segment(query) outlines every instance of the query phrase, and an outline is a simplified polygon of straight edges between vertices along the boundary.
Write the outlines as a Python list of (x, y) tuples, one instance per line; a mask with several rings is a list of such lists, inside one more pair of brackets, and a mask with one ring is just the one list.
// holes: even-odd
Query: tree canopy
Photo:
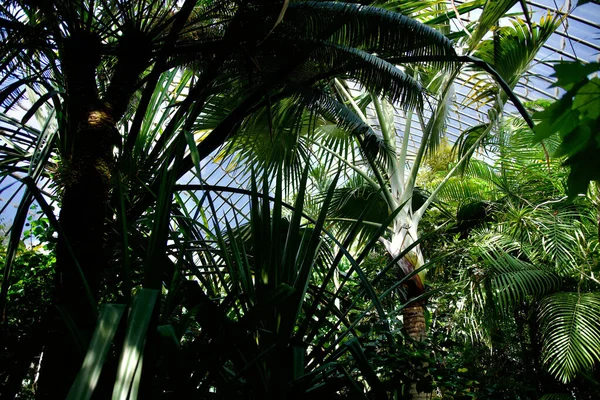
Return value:
[[(145, 398), (300, 399), (309, 396), (340, 398), (592, 398), (597, 387), (600, 342), (598, 272), (598, 188), (593, 186), (595, 154), (597, 63), (555, 63), (554, 68), (563, 96), (553, 102), (524, 103), (515, 92), (541, 51), (566, 19), (564, 12), (538, 16), (517, 0), (450, 2), (434, 0), (423, 1), (75, 0), (44, 1), (12, 0), (0, 4), (0, 191), (11, 190), (21, 198), (1, 248), (3, 271), (0, 295), (2, 355), (0, 398)], [(473, 89), (462, 104), (477, 104), (486, 116), (449, 145), (448, 125), (466, 75)], [(477, 15), (467, 25), (460, 16)], [(500, 372), (495, 360), (512, 370)]]

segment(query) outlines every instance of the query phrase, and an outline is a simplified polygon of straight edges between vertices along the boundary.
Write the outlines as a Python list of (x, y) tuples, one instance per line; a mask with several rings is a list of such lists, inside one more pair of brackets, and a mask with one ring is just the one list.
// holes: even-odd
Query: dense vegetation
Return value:
[[(599, 118), (597, 64), (556, 64), (556, 78), (565, 95), (555, 102), (522, 104), (512, 92), (543, 44), (562, 22), (562, 15), (546, 15), (538, 21), (507, 15), (525, 2), (473, 0), (450, 6), (445, 1), (257, 1), (237, 0), (135, 1), (11, 1), (0, 4), (0, 140), (1, 191), (16, 186), (21, 199), (2, 247), (0, 398), (138, 398), (301, 399), (305, 398), (592, 399), (600, 389), (600, 295), (598, 275), (600, 225), (596, 163)], [(451, 148), (444, 136), (460, 75), (468, 73), (475, 85), (469, 98), (487, 112), (488, 120), (467, 130)], [(210, 184), (205, 178), (216, 162), (223, 166), (222, 175), (247, 178), (248, 186)], [(474, 10), (479, 19), (467, 25), (455, 18)], [(407, 145), (418, 135), (420, 144), (412, 155)], [(506, 103), (515, 105), (518, 115), (505, 115)]]

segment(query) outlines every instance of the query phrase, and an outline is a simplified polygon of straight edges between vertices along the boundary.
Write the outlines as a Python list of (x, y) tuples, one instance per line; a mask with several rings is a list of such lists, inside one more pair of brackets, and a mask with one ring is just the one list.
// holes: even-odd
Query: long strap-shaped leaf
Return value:
[(146, 333), (152, 314), (153, 309), (158, 296), (158, 290), (146, 289), (141, 289), (136, 295), (134, 299), (128, 323), (128, 327), (119, 364), (117, 375), (112, 397), (113, 400), (120, 400), (135, 399), (139, 382), (139, 371), (142, 366), (142, 355), (146, 337)]
[(6, 300), (8, 295), (8, 291), (10, 286), (10, 277), (12, 272), (12, 268), (20, 240), (21, 235), (28, 211), (32, 201), (33, 195), (27, 187), (24, 195), (19, 205), (11, 231), (10, 239), (7, 248), (7, 252), (1, 289), (0, 290), (0, 320), (4, 322), (5, 314)]
[(102, 367), (104, 363), (113, 339), (126, 306), (119, 304), (108, 304), (103, 306), (100, 312), (98, 323), (92, 337), (88, 350), (81, 368), (73, 385), (67, 397), (67, 400), (79, 400), (90, 399), (99, 379)]

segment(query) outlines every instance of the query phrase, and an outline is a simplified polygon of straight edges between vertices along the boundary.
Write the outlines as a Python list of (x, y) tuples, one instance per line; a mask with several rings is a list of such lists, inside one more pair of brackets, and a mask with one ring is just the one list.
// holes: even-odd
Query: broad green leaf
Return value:
[(113, 400), (119, 400), (136, 399), (133, 395), (137, 390), (137, 386), (140, 380), (136, 376), (141, 368), (141, 361), (143, 353), (147, 330), (159, 292), (156, 290), (142, 288), (135, 295), (128, 322), (128, 326), (121, 355), (115, 384), (112, 397)]
[(577, 84), (583, 81), (587, 80), (588, 75), (592, 74), (600, 69), (600, 63), (592, 63), (584, 64), (580, 62), (559, 62), (554, 65), (555, 74), (554, 75), (558, 80), (551, 86), (556, 87), (560, 87), (568, 91), (572, 89)]
[(533, 118), (541, 121), (534, 127), (535, 136), (535, 140), (539, 142), (557, 133), (562, 136), (567, 134), (576, 128), (579, 124), (579, 118), (577, 114), (571, 111), (572, 103), (572, 99), (568, 96), (563, 96), (561, 99), (553, 103), (544, 110), (534, 114)]
[(91, 339), (88, 351), (76, 379), (71, 388), (68, 395), (67, 400), (79, 400), (90, 399), (97, 384), (100, 376), (101, 371), (124, 310), (126, 306), (118, 304), (107, 304), (102, 307), (99, 316), (98, 323)]
[(598, 119), (600, 116), (600, 78), (595, 77), (578, 90), (573, 101), (572, 109), (579, 111), (579, 113), (593, 119)]
[(584, 149), (585, 147), (590, 145), (590, 140), (592, 137), (592, 133), (590, 129), (587, 125), (580, 125), (570, 132), (563, 136), (563, 140), (561, 144), (553, 155), (555, 157), (572, 156)]
[(600, 171), (600, 149), (597, 147), (588, 145), (579, 152), (565, 162), (565, 165), (570, 166), (570, 171), (567, 182), (569, 196), (573, 197), (581, 193), (586, 193), (589, 185), (590, 181), (599, 180), (600, 178), (598, 171)]

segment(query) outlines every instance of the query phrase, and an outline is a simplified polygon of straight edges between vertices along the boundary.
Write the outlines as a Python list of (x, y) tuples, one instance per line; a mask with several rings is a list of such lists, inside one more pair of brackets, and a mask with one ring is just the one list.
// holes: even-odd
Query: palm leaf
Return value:
[(131, 309), (131, 313), (128, 319), (128, 326), (119, 363), (116, 381), (113, 391), (112, 400), (118, 400), (135, 399), (139, 384), (139, 377), (142, 367), (142, 358), (147, 332), (151, 317), (158, 295), (158, 291), (149, 289), (140, 289), (140, 291), (135, 295)]
[(492, 265), (491, 282), (492, 291), (497, 304), (503, 311), (508, 310), (524, 301), (530, 297), (537, 298), (558, 288), (560, 283), (559, 279), (552, 273), (523, 262), (506, 254), (504, 257), (498, 257), (492, 260), (488, 258), (488, 262)]
[(573, 395), (569, 394), (545, 394), (538, 399), (540, 400), (572, 400), (574, 399)]
[[(431, 116), (432, 120), (428, 122), (428, 135), (429, 133), (428, 141), (427, 154), (432, 155), (439, 147), (445, 134), (447, 120), (451, 112), (454, 98), (454, 90), (451, 81), (448, 88), (437, 101), (437, 103)], [(442, 86), (443, 86), (446, 74), (445, 71), (432, 70), (427, 77), (430, 81), (427, 86), (428, 93), (437, 93)]]
[[(326, 77), (330, 74), (335, 75), (345, 74), (347, 77), (355, 79), (370, 92), (378, 96), (384, 96), (406, 108), (422, 107), (423, 90), (418, 82), (395, 66), (379, 56), (375, 56), (368, 52), (357, 48), (324, 42), (317, 43), (316, 48), (312, 53), (309, 67), (318, 73), (313, 75)], [(304, 76), (304, 81), (310, 81), (314, 76)], [(314, 66), (321, 66), (315, 69)], [(328, 74), (327, 70), (332, 71)]]
[(355, 176), (346, 182), (344, 187), (336, 189), (330, 205), (330, 220), (336, 221), (341, 233), (346, 235), (354, 226), (355, 222), (362, 217), (363, 222), (359, 227), (359, 232), (356, 239), (359, 243), (363, 243), (368, 240), (371, 236), (389, 217), (389, 206), (379, 191), (359, 176)]
[(578, 248), (579, 242), (577, 235), (582, 231), (582, 226), (581, 222), (582, 216), (576, 209), (569, 207), (562, 207), (557, 209), (539, 209), (540, 215), (536, 218), (539, 222), (542, 234), (541, 242), (549, 262), (554, 262), (557, 271), (563, 274), (573, 273), (578, 274), (579, 268), (579, 262), (585, 259), (586, 255), (582, 255)]
[[(513, 90), (521, 78), (526, 72), (538, 51), (560, 25), (563, 18), (559, 15), (548, 15), (541, 18), (540, 22), (530, 29), (524, 21), (517, 19), (512, 21), (512, 26), (498, 28), (494, 33), (494, 38), (482, 42), (473, 55), (490, 65)], [(469, 96), (473, 102), (490, 102), (494, 100), (499, 90), (495, 83), (489, 81), (486, 73), (477, 73), (468, 79), (474, 81), (474, 89)], [(505, 102), (508, 96), (502, 91), (502, 98)]]
[(305, 26), (309, 24), (315, 28), (310, 32), (314, 37), (330, 41), (337, 44), (354, 47), (371, 53), (376, 52), (384, 58), (388, 56), (396, 56), (400, 54), (415, 56), (424, 55), (443, 55), (454, 54), (451, 42), (437, 31), (401, 14), (374, 7), (338, 2), (325, 2), (308, 1), (291, 3), (287, 11), (286, 18), (282, 26), (288, 25), (295, 27)]
[(469, 41), (469, 49), (472, 50), (478, 46), (481, 40), (488, 31), (497, 25), (499, 19), (506, 14), (506, 12), (519, 0), (500, 0), (496, 1), (492, 0), (487, 0), (482, 13), (478, 21), (477, 27)]
[(600, 293), (592, 293), (562, 292), (548, 296), (541, 301), (539, 308), (540, 333), (542, 344), (542, 359), (551, 374), (564, 383), (571, 381), (581, 372), (592, 368), (596, 362), (600, 361)]
[[(433, 14), (432, 16), (426, 15), (426, 18), (419, 18), (422, 22), (430, 26), (435, 26), (439, 24), (444, 23), (457, 18), (456, 13), (446, 8), (442, 14), (436, 13), (439, 15)], [(470, 1), (460, 4), (456, 4), (456, 9), (460, 15), (468, 13), (471, 11), (484, 7), (487, 1), (488, 0), (473, 0), (475, 1)]]
[(83, 362), (83, 364), (69, 392), (67, 400), (81, 400), (90, 399), (97, 384), (100, 377), (101, 370), (110, 348), (111, 343), (119, 325), (120, 320), (125, 308), (123, 305), (113, 304), (108, 304), (103, 306), (99, 314), (97, 325), (90, 342), (88, 351)]
[[(339, 334), (331, 319), (349, 326), (345, 309), (343, 314), (336, 304), (343, 295), (346, 278), (337, 289), (331, 279), (343, 259), (352, 257), (343, 247), (351, 242), (339, 243), (324, 227), (327, 206), (315, 221), (302, 212), (306, 199), (306, 186), (300, 188), (294, 207), (285, 204), (282, 199), (281, 172), (277, 172), (274, 198), (258, 193), (256, 180), (253, 180), (253, 190), (243, 192), (251, 196), (251, 219), (248, 226), (231, 227), (227, 221), (220, 222), (227, 227), (225, 235), (216, 244), (224, 250), (208, 246), (206, 251), (215, 252), (215, 258), (225, 263), (221, 289), (227, 293), (227, 299), (221, 302), (221, 308), (238, 321), (223, 322), (223, 327), (238, 344), (236, 349), (244, 354), (244, 358), (237, 357), (231, 350), (231, 341), (222, 341), (220, 328), (208, 322), (206, 312), (201, 310), (202, 326), (209, 335), (217, 334), (211, 346), (218, 346), (221, 359), (230, 359), (240, 371), (238, 377), (230, 377), (232, 386), (241, 375), (246, 379), (256, 379), (252, 373), (266, 374), (268, 365), (282, 365), (279, 373), (270, 375), (261, 385), (261, 390), (279, 390), (276, 376), (292, 380), (295, 390), (313, 390), (330, 376), (331, 372), (302, 371), (308, 364), (318, 369), (322, 364), (314, 365), (314, 354), (300, 365), (305, 349), (301, 347), (290, 353), (282, 350), (288, 343), (313, 342), (319, 332), (333, 335), (332, 341), (341, 342), (355, 331), (351, 327)], [(378, 299), (362, 271), (355, 271), (360, 275), (361, 283), (370, 300), (369, 305), (382, 309)], [(322, 354), (328, 362), (334, 362), (349, 352), (350, 348), (333, 346)], [(246, 330), (258, 330), (258, 339), (247, 343), (233, 333), (240, 325)], [(334, 257), (328, 250), (333, 243), (341, 248)], [(284, 367), (296, 370), (296, 375), (288, 377), (284, 372)], [(283, 208), (292, 208), (289, 221), (284, 218)], [(358, 318), (352, 318), (357, 324), (367, 316), (366, 311)], [(365, 366), (356, 361), (363, 374), (369, 373)], [(305, 169), (302, 181), (305, 185), (309, 169)], [(199, 281), (204, 282), (205, 278), (201, 277), (203, 267), (199, 266)], [(329, 198), (336, 187), (332, 186), (328, 188)], [(218, 371), (219, 364), (210, 366), (211, 370)], [(360, 268), (356, 261), (351, 261), (354, 269)], [(220, 230), (216, 230), (217, 239), (221, 236)], [(214, 217), (218, 215), (211, 205)]]

